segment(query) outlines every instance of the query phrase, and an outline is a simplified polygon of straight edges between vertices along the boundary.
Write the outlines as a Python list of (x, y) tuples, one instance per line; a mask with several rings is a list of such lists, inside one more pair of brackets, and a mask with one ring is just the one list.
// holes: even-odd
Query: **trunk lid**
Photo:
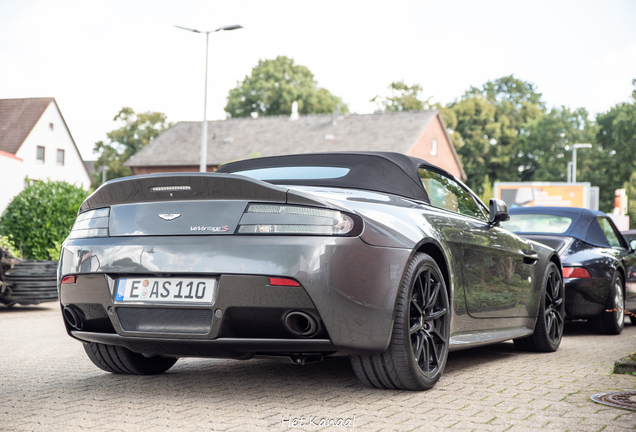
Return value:
[(557, 251), (561, 255), (565, 252), (566, 248), (575, 240), (571, 237), (567, 236), (546, 235), (524, 234), (520, 236), (543, 244)]
[(328, 207), (324, 201), (307, 193), (296, 191), (239, 175), (206, 173), (171, 173), (165, 174), (129, 177), (108, 182), (92, 194), (81, 206), (80, 213), (100, 208), (110, 207), (109, 226), (109, 236), (186, 235), (230, 235), (234, 233), (249, 203), (257, 202), (305, 205), (317, 207)]

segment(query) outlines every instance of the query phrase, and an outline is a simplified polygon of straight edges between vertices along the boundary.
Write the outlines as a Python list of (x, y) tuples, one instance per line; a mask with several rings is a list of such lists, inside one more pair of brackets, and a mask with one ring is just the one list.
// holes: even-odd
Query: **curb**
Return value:
[(616, 360), (614, 364), (614, 368), (613, 372), (616, 374), (623, 374), (636, 375), (636, 353), (633, 353), (617, 360)]

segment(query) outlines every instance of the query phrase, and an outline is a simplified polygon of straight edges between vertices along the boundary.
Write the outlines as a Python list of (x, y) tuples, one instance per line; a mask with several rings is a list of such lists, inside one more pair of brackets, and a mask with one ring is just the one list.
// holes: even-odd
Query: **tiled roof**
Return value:
[(50, 103), (54, 101), (54, 98), (26, 98), (24, 99), (0, 99), (0, 150), (13, 154), (16, 154), (23, 143)]
[[(278, 116), (254, 118), (238, 118), (208, 122), (208, 165), (220, 165), (227, 162), (249, 158), (290, 154), (341, 151), (391, 151), (407, 154), (433, 118), (439, 113), (435, 110), (358, 115), (356, 114), (339, 116), (335, 123), (332, 114), (300, 116), (298, 120), (290, 121), (289, 116)], [(126, 162), (125, 166), (166, 166), (199, 165), (201, 134), (201, 122), (178, 122)]]

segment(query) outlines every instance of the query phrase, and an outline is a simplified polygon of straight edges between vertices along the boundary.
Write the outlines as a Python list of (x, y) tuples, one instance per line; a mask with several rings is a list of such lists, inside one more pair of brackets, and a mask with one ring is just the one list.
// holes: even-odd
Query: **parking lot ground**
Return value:
[(358, 384), (347, 359), (342, 358), (301, 366), (279, 359), (226, 360), (182, 359), (166, 374), (148, 377), (113, 375), (98, 370), (87, 358), (80, 343), (66, 336), (58, 304), (49, 303), (39, 307), (0, 308), (0, 430), (15, 431), (96, 430), (130, 431), (155, 430), (225, 430), (229, 431), (354, 429), (369, 431), (416, 431), (451, 430), (534, 431), (538, 430), (605, 431), (636, 430), (636, 412), (599, 405), (590, 401), (588, 396), (602, 392), (636, 390), (636, 377), (611, 373), (614, 360), (636, 350), (636, 327), (628, 324), (620, 337), (591, 335), (584, 323), (568, 323), (564, 339), (557, 353), (541, 354), (518, 352), (511, 342), (451, 353), (444, 375), (433, 390), (425, 392), (406, 392), (369, 389)]

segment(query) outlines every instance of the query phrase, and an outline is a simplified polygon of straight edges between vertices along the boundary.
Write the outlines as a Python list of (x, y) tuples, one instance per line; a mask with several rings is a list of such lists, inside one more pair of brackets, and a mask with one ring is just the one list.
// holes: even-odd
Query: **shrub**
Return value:
[(21, 250), (23, 259), (50, 259), (57, 260), (62, 243), (69, 233), (76, 218), (79, 207), (88, 196), (89, 192), (68, 183), (59, 181), (35, 182), (26, 188), (13, 199), (0, 218), (0, 233), (4, 236), (8, 236), (17, 250)]
[(18, 249), (16, 249), (14, 244), (12, 235), (8, 235), (10, 236), (0, 236), (0, 248), (4, 249), (12, 256), (16, 258), (20, 258), (20, 253)]

